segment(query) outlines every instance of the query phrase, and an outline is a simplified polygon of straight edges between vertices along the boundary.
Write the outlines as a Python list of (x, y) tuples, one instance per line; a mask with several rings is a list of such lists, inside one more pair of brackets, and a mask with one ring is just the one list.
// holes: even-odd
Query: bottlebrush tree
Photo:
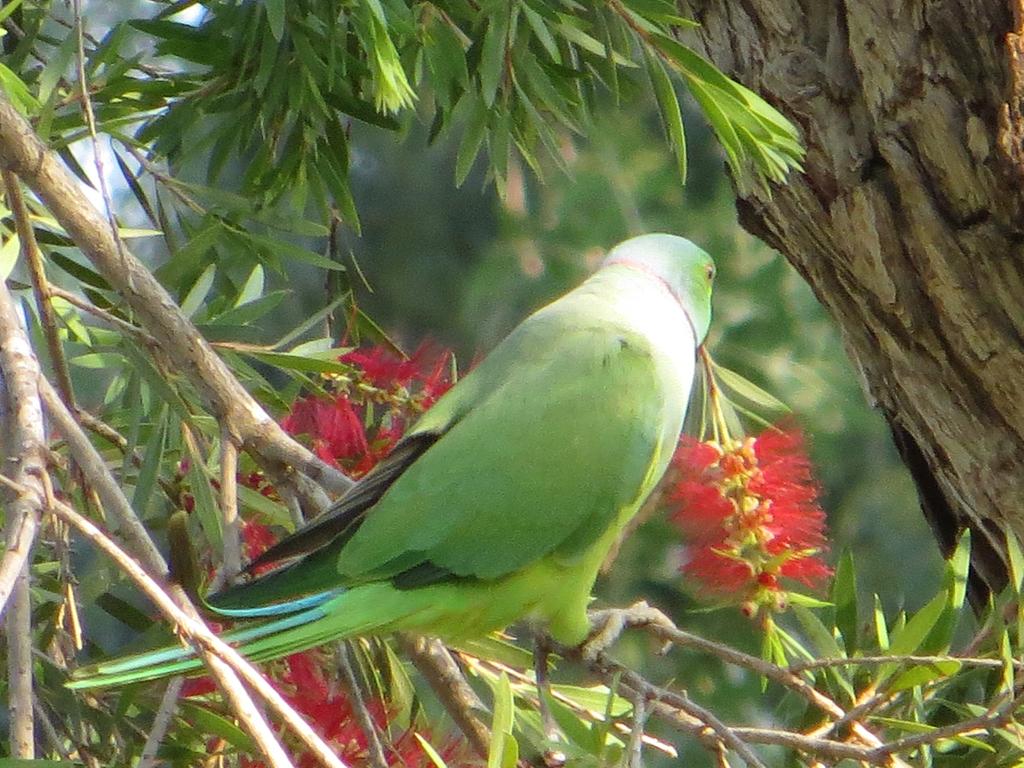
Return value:
[[(885, 613), (878, 598), (858, 591), (853, 555), (830, 552), (813, 479), (792, 423), (761, 425), (757, 405), (767, 398), (704, 358), (704, 423), (683, 444), (656, 504), (676, 530), (660, 551), (682, 564), (646, 583), (662, 596), (690, 590), (702, 603), (669, 616), (647, 605), (597, 608), (594, 622), (634, 628), (607, 654), (549, 645), (549, 684), (538, 686), (528, 637), (519, 630), (449, 648), (429, 638), (360, 639), (254, 668), (217, 640), (182, 588), (192, 578), (231, 579), (260, 548), (324, 509), (392, 448), (404, 429), (450, 384), (458, 369), (447, 352), (404, 355), (360, 305), (360, 265), (346, 258), (339, 234), (362, 226), (350, 183), (356, 121), (395, 131), (421, 119), (434, 139), (454, 136), (453, 174), (461, 183), (486, 155), (486, 174), (511, 207), (528, 186), (522, 176), (568, 160), (595, 112), (648, 96), (667, 135), (673, 174), (688, 175), (680, 95), (688, 92), (719, 144), (740, 190), (778, 243), (826, 241), (804, 227), (779, 235), (780, 210), (804, 210), (781, 185), (804, 160), (795, 123), (697, 54), (688, 35), (699, 35), (713, 55), (745, 38), (718, 22), (703, 30), (662, 0), (623, 0), (594, 4), (512, 1), (472, 3), (221, 1), (163, 4), (152, 18), (133, 18), (127, 5), (20, 1), (0, 8), (0, 160), (5, 206), (0, 213), (0, 368), (7, 547), (0, 563), (7, 753), (22, 765), (265, 765), (452, 766), (581, 765), (700, 764), (1013, 765), (1022, 758), (1019, 599), (1024, 559), (1013, 538), (979, 560), (1004, 565), (1009, 584), (975, 620), (963, 613), (971, 541), (952, 539), (944, 583), (919, 611)], [(66, 689), (69, 669), (160, 634), (167, 625), (202, 649), (210, 677), (85, 695)], [(859, 180), (884, 162), (924, 174), (898, 141), (860, 143), (883, 153), (854, 168), (814, 147), (800, 190), (827, 194), (831, 172)], [(274, 279), (298, 265), (328, 278), (324, 299), (281, 334), (262, 329), (276, 316), (294, 318), (293, 290)], [(854, 193), (828, 209), (849, 227), (902, 224), (899, 216), (867, 216)], [(984, 123), (976, 115), (962, 132), (973, 156), (989, 156)], [(1014, 230), (971, 210), (956, 220), (974, 247), (974, 225), (997, 226), (1009, 243)], [(910, 338), (895, 320), (899, 343), (883, 349), (934, 353), (935, 339)], [(818, 86), (783, 89), (794, 120)], [(1015, 391), (994, 367), (981, 372), (1000, 402)], [(184, 524), (199, 564), (164, 540)], [(904, 429), (908, 456), (921, 458), (922, 421)], [(801, 64), (802, 56), (746, 57), (740, 45), (735, 60)], [(985, 475), (953, 471), (981, 499)], [(964, 71), (994, 66), (973, 56), (954, 46)], [(982, 118), (1016, 125), (1010, 109), (984, 108)], [(911, 88), (950, 82), (938, 75), (900, 79)], [(143, 227), (126, 226), (124, 198), (134, 204)], [(832, 21), (805, 49), (848, 28)], [(860, 37), (873, 74), (879, 46)], [(820, 285), (837, 274), (819, 266), (809, 271)], [(850, 105), (845, 81), (827, 96)], [(776, 32), (786, 45), (788, 25), (750, 24)], [(725, 631), (699, 616), (735, 618)], [(1012, 333), (1011, 313), (999, 318), (999, 333)], [(553, 740), (543, 710), (559, 727)], [(826, 15), (798, 12), (817, 25)]]

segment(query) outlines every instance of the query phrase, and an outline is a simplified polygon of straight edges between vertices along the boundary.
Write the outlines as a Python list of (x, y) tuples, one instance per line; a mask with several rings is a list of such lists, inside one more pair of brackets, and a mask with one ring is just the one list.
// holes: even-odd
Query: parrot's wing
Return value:
[(379, 500), (338, 554), (338, 571), (350, 583), (383, 579), (425, 575), (433, 582), (443, 574), (494, 580), (553, 552), (570, 558), (584, 550), (614, 524), (616, 516), (650, 490), (663, 436), (680, 425), (666, 425), (666, 402), (682, 394), (667, 393), (645, 338), (610, 324), (595, 322), (582, 327), (563, 327), (528, 354), (514, 354), (499, 385), (494, 387), (405, 469)]
[(617, 512), (648, 490), (664, 422), (665, 401), (685, 394), (666, 392), (644, 337), (598, 320), (572, 325), (553, 313), (526, 322), (428, 411), (393, 452), (320, 519), (274, 546), (257, 564), (305, 554), (303, 560), (208, 598), (211, 609), (233, 616), (266, 616), (302, 610), (353, 584), (390, 578), (403, 588), (454, 577), (496, 578), (556, 550), (572, 556), (605, 532)]
[(265, 565), (308, 554), (342, 537), (353, 534), (365, 512), (376, 503), (390, 486), (443, 432), (433, 431), (420, 431), (406, 436), (394, 448), (390, 454), (381, 461), (327, 511), (305, 526), (273, 545), (247, 565), (245, 570), (250, 573)]

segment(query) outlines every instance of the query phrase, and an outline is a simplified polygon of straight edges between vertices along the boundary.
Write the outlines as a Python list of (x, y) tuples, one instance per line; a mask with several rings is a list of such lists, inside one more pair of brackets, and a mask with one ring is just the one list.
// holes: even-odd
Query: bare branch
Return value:
[(29, 268), (33, 290), (42, 328), (50, 354), (51, 365), (62, 397), (69, 407), (74, 407), (74, 398), (70, 375), (60, 338), (56, 316), (53, 308), (51, 286), (46, 276), (41, 254), (30, 220), (30, 216), (16, 176), (9, 171), (3, 171), (3, 182), (19, 239), (21, 255)]
[(159, 550), (135, 513), (116, 481), (111, 475), (103, 459), (47, 380), (39, 377), (39, 390), (49, 416), (59, 432), (63, 435), (72, 456), (98, 497), (106, 513), (113, 516), (112, 526), (129, 545), (133, 555), (151, 571), (160, 574), (166, 573), (167, 566)]
[[(751, 670), (795, 692), (832, 717), (842, 719), (847, 717), (847, 713), (835, 701), (795, 674), (786, 669), (726, 645), (709, 640), (677, 628), (659, 611), (642, 603), (627, 609), (626, 622), (629, 626), (640, 628), (668, 644), (693, 648), (717, 657), (728, 663)], [(850, 726), (856, 736), (868, 746), (877, 747), (882, 744), (877, 736), (859, 722), (850, 722)]]
[(227, 426), (243, 447), (257, 457), (275, 474), (282, 474), (282, 465), (289, 465), (338, 494), (350, 488), (353, 481), (289, 437), (244, 388), (145, 266), (111, 233), (109, 223), (92, 207), (58, 157), (42, 144), (25, 118), (13, 107), (6, 94), (0, 92), (0, 166), (14, 172), (36, 193), (94, 266), (123, 297), (169, 358), (180, 362), (182, 372), (196, 388), (215, 417)]
[(449, 715), (466, 737), (470, 745), (479, 756), (486, 759), (489, 751), (490, 735), (488, 728), (474, 713), (485, 710), (482, 703), (463, 677), (461, 671), (449, 652), (438, 639), (400, 635), (399, 640), (404, 651), (428, 683)]
[(223, 522), (223, 540), (222, 569), (224, 578), (230, 583), (240, 572), (242, 564), (241, 541), (241, 523), (238, 512), (237, 475), (238, 459), (238, 451), (229, 429), (222, 425), (220, 437), (220, 462), (221, 466), (220, 489), (220, 503)]
[(136, 768), (153, 768), (157, 763), (157, 752), (172, 723), (184, 682), (184, 677), (175, 677), (169, 681), (148, 733)]
[[(115, 542), (89, 520), (61, 501), (50, 499), (48, 509), (77, 530), (113, 560), (175, 625), (182, 637), (197, 644), (204, 661), (228, 697), (236, 714), (245, 725), (273, 766), (292, 766), (269, 726), (235, 675), (239, 676), (286, 722), (325, 765), (331, 768), (346, 768), (345, 764), (257, 670), (236, 650), (219, 638), (198, 616), (178, 586), (163, 585), (143, 568)], [(0, 476), (0, 481), (16, 490), (21, 488), (10, 479)]]
[(691, 733), (699, 738), (701, 743), (712, 746), (717, 752), (717, 743), (722, 744), (737, 754), (750, 768), (766, 768), (765, 764), (735, 732), (710, 711), (694, 702), (684, 693), (670, 690), (653, 685), (631, 670), (610, 660), (603, 654), (599, 654), (590, 664), (591, 669), (599, 673), (608, 682), (616, 678), (621, 686), (649, 702), (664, 704), (688, 716), (697, 723), (690, 726)]
[[(48, 411), (67, 441), (72, 454), (100, 498), (104, 507), (116, 520), (122, 535), (129, 539), (144, 569), (90, 522), (65, 505), (60, 505), (62, 510), (90, 528), (91, 538), (121, 566), (125, 573), (137, 581), (145, 592), (180, 626), (177, 616), (185, 616), (193, 630), (185, 632), (187, 636), (195, 636), (194, 627), (198, 626), (200, 635), (214, 638), (245, 670), (237, 670), (234, 663), (227, 665), (217, 656), (205, 655), (204, 659), (235, 708), (236, 714), (251, 728), (264, 729), (258, 733), (250, 731), (270, 760), (272, 754), (284, 753), (263, 717), (235, 675), (239, 671), (249, 685), (268, 701), (281, 716), (326, 763), (334, 768), (344, 768), (341, 762), (326, 761), (325, 754), (333, 754), (320, 738), (266, 681), (232, 649), (217, 638), (202, 622), (180, 588), (173, 588), (178, 605), (146, 571), (157, 574), (162, 578), (167, 575), (167, 566), (121, 490), (107, 470), (101, 457), (45, 379), (40, 379), (41, 391)], [(48, 500), (51, 508), (60, 504), (54, 500)], [(173, 606), (173, 615), (167, 612), (167, 603)], [(71, 524), (82, 530), (72, 519)]]
[(33, 706), (32, 647), (32, 627), (28, 564), (41, 516), (43, 492), (41, 479), (46, 470), (44, 461), (45, 441), (41, 406), (35, 382), (40, 376), (38, 362), (20, 322), (15, 302), (6, 284), (0, 285), (0, 429), (5, 470), (18, 480), (22, 488), (6, 505), (6, 548), (0, 564), (0, 616), (6, 612), (4, 625), (7, 641), (9, 733), (10, 755), (31, 760), (35, 755), (35, 730)]
[(379, 735), (377, 726), (368, 708), (352, 664), (347, 641), (340, 641), (335, 644), (344, 686), (355, 711), (356, 716), (368, 742), (369, 761), (372, 768), (388, 768), (388, 764)]

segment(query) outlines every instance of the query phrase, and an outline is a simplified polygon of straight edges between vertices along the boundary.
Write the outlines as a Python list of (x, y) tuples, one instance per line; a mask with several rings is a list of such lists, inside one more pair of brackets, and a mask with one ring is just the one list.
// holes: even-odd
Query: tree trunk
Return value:
[(1024, 113), (1024, 4), (1019, 0), (731, 0), (682, 0), (681, 9), (703, 24), (697, 32), (705, 53), (725, 71), (763, 95), (800, 126), (808, 151), (804, 171), (771, 195), (757, 191), (738, 199), (742, 225), (783, 253), (803, 275), (839, 325), (847, 351), (861, 371), (869, 399), (887, 415), (897, 446), (916, 482), (924, 512), (947, 556), (962, 528), (972, 529), (975, 597), (1006, 582), (1006, 531), (1024, 536)]

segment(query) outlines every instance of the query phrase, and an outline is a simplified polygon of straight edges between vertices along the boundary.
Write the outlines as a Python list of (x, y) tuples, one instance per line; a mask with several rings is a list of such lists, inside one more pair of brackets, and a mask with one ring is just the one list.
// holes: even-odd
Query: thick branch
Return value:
[(9, 683), (8, 691), (10, 754), (29, 759), (34, 757), (34, 734), (32, 660), (32, 633), (28, 567), (29, 556), (39, 525), (43, 494), (41, 476), (45, 471), (42, 411), (35, 385), (39, 372), (38, 363), (20, 323), (16, 305), (5, 283), (0, 285), (0, 422), (3, 445), (4, 468), (25, 488), (6, 504), (6, 549), (0, 565), (0, 615), (7, 607), (5, 622), (8, 650), (7, 662)]
[(58, 158), (41, 143), (26, 119), (18, 113), (5, 94), (0, 93), (0, 166), (15, 173), (33, 190), (100, 273), (116, 288), (169, 358), (176, 361), (218, 420), (227, 426), (246, 449), (270, 464), (290, 465), (339, 494), (353, 485), (350, 480), (290, 438), (248, 393), (150, 272), (112, 233), (109, 224), (84, 196), (77, 183)]

